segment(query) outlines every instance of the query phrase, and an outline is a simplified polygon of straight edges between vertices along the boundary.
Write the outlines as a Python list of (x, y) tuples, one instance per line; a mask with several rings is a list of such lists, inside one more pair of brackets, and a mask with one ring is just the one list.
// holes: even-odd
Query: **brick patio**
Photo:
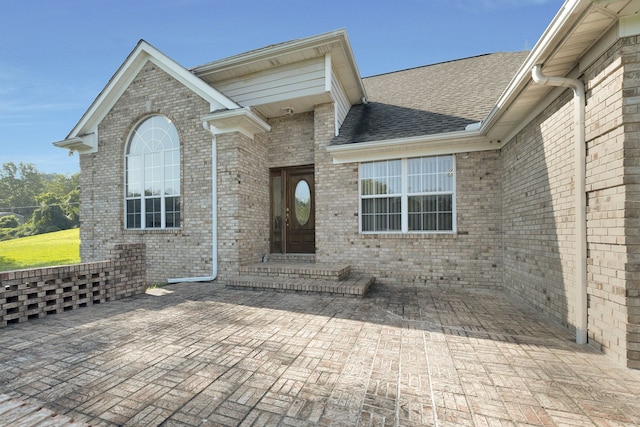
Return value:
[(514, 426), (587, 425), (636, 425), (640, 424), (640, 372), (618, 367), (606, 356), (589, 347), (574, 344), (570, 333), (494, 291), (458, 291), (373, 285), (367, 297), (358, 299), (331, 296), (227, 289), (215, 284), (174, 284), (143, 295), (11, 326), (0, 330), (0, 395), (0, 423), (4, 425), (78, 425), (253, 426), (329, 426), (510, 425)]

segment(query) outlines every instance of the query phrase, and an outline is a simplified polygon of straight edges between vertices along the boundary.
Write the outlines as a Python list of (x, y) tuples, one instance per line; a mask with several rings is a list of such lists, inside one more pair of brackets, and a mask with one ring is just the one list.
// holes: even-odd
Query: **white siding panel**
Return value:
[(338, 129), (339, 129), (347, 115), (350, 109), (351, 105), (344, 90), (338, 79), (336, 74), (334, 70), (332, 70), (331, 89), (335, 105), (336, 129), (336, 135)]
[(318, 58), (299, 63), (291, 64), (253, 74), (242, 78), (224, 81), (215, 85), (217, 89), (242, 106), (249, 106), (260, 105), (270, 102), (280, 101), (323, 92), (325, 87), (324, 58)]

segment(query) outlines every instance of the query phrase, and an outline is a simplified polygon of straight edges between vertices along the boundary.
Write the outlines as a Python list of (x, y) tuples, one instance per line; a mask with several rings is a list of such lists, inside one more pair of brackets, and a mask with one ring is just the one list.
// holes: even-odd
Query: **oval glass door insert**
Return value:
[(311, 211), (311, 198), (310, 189), (309, 185), (306, 180), (301, 180), (296, 184), (295, 195), (295, 213), (297, 222), (303, 227), (309, 220)]

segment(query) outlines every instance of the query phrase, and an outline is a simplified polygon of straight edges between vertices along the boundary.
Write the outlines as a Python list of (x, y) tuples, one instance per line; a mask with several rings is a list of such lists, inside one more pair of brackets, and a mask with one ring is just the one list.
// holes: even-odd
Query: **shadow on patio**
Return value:
[(532, 425), (551, 425), (571, 421), (588, 425), (614, 420), (621, 425), (636, 425), (640, 420), (636, 396), (640, 393), (640, 373), (615, 366), (609, 358), (588, 347), (576, 346), (568, 332), (495, 292), (407, 288), (376, 285), (365, 299), (268, 292), (228, 290), (215, 283), (167, 285), (162, 296), (143, 295), (7, 327), (0, 333), (0, 391), (91, 425), (320, 425), (475, 425), (495, 422)]

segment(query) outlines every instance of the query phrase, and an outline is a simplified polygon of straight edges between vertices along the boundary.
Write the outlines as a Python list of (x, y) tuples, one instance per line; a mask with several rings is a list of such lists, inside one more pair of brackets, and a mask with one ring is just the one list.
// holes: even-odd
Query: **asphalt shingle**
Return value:
[(529, 52), (501, 52), (462, 59), (365, 78), (363, 80), (368, 96), (369, 103), (353, 106), (340, 129), (340, 135), (332, 140), (332, 145), (411, 137), (465, 130), (466, 125), (484, 120), (497, 100), (526, 58)]

